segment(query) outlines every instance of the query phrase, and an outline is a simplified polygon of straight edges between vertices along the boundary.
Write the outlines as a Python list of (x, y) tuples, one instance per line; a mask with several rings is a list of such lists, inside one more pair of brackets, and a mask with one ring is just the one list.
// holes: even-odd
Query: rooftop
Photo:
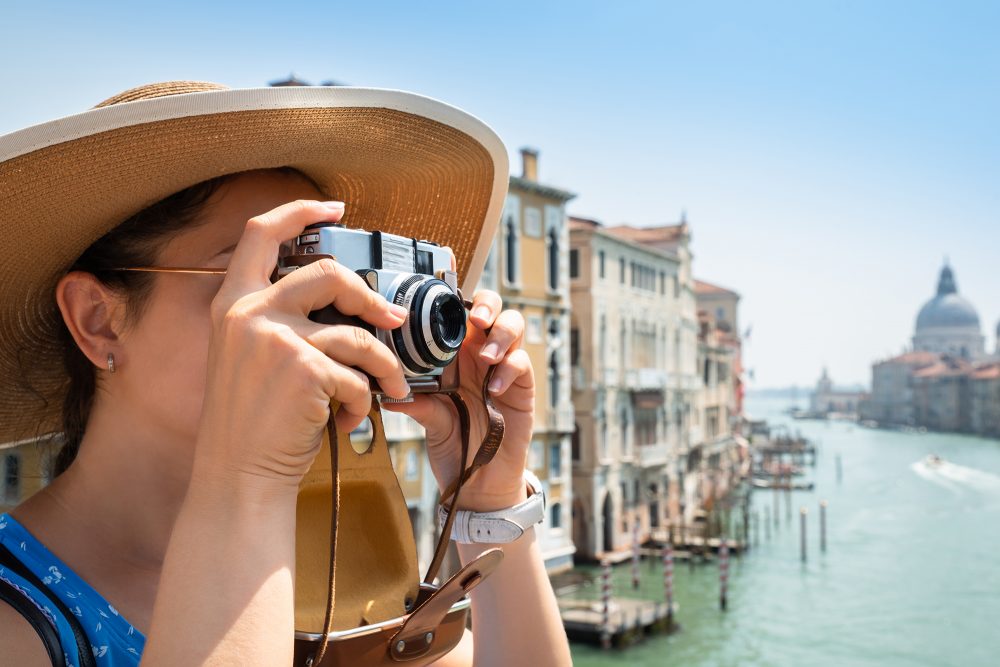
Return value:
[(640, 228), (627, 225), (620, 225), (607, 228), (608, 233), (639, 243), (657, 246), (661, 244), (670, 245), (676, 244), (688, 235), (689, 229), (685, 221), (677, 224)]
[(710, 283), (696, 279), (694, 280), (694, 290), (697, 295), (718, 294), (725, 294), (738, 297), (738, 293), (732, 290)]

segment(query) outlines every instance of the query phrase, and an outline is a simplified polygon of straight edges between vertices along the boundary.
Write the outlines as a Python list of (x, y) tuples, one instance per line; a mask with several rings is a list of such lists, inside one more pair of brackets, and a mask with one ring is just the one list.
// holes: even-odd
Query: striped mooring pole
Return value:
[(729, 565), (729, 547), (726, 539), (722, 538), (720, 542), (719, 551), (719, 565), (720, 587), (720, 609), (725, 612), (727, 608), (727, 589)]
[(668, 541), (664, 546), (662, 552), (663, 575), (665, 599), (667, 606), (667, 617), (668, 621), (672, 620), (673, 602), (673, 567), (674, 567), (672, 547)]
[(611, 645), (610, 606), (611, 598), (611, 565), (609, 559), (603, 559), (601, 564), (602, 568), (601, 582), (602, 608), (601, 641), (601, 645), (603, 649), (609, 649)]
[(639, 570), (640, 556), (639, 529), (640, 529), (639, 521), (637, 518), (633, 525), (631, 570), (632, 584), (632, 588), (638, 590), (640, 587), (640, 574)]

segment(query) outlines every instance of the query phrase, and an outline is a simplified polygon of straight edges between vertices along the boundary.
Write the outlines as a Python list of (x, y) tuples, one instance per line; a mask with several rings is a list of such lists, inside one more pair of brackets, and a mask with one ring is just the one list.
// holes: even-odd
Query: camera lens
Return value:
[(451, 352), (459, 349), (464, 339), (466, 331), (466, 323), (464, 307), (456, 295), (452, 293), (440, 294), (434, 298), (431, 310), (431, 329), (434, 341), (444, 350)]
[(449, 365), (454, 359), (466, 335), (466, 314), (460, 299), (444, 281), (418, 274), (401, 281), (391, 301), (408, 309), (407, 321), (402, 327), (392, 330), (392, 339), (395, 350), (405, 368), (413, 373), (420, 374)]

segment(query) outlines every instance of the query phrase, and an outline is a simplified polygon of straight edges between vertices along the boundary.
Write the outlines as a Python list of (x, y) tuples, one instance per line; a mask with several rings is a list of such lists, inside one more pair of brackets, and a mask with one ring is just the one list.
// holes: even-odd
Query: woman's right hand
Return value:
[(401, 398), (410, 393), (397, 357), (371, 333), (357, 326), (316, 324), (307, 318), (310, 312), (331, 304), (344, 315), (357, 316), (380, 329), (394, 329), (404, 322), (405, 310), (386, 301), (353, 272), (331, 259), (320, 259), (271, 284), (270, 279), (280, 244), (299, 235), (308, 224), (339, 221), (344, 211), (343, 203), (300, 200), (286, 204), (249, 220), (232, 257), (223, 285), (212, 303), (207, 379), (193, 477), (235, 475), (241, 479), (295, 489), (318, 451), (328, 421), (331, 399), (342, 404), (335, 421), (341, 430), (352, 430), (368, 416), (371, 403), (369, 381), (361, 369), (376, 379), (389, 396)]

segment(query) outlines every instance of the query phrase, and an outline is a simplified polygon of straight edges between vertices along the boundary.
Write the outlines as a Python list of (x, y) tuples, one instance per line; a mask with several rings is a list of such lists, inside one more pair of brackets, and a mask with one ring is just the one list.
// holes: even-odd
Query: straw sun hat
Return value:
[(57, 338), (59, 315), (53, 296), (56, 281), (88, 246), (130, 216), (173, 193), (216, 176), (263, 168), (292, 167), (308, 175), (329, 195), (347, 203), (346, 225), (450, 244), (458, 258), (460, 282), (468, 291), (474, 286), (487, 257), (506, 191), (508, 174), (507, 152), (496, 134), (478, 119), (443, 103), (414, 94), (384, 90), (336, 87), (299, 87), (236, 89), (196, 81), (151, 84), (122, 93), (86, 112), (0, 136), (0, 443), (10, 443), (58, 432), (66, 379)]

